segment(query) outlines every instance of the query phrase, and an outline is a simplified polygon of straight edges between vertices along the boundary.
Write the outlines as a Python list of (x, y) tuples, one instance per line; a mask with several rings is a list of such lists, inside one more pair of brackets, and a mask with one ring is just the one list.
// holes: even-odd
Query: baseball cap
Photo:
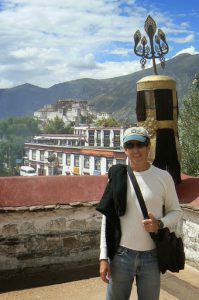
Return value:
[(136, 141), (145, 142), (150, 138), (149, 135), (148, 131), (143, 127), (132, 127), (125, 130), (123, 138), (123, 142), (124, 144), (129, 141), (135, 140)]

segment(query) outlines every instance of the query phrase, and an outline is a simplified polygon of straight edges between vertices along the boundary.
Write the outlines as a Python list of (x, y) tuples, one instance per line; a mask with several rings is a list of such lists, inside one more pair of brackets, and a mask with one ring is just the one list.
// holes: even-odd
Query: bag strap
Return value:
[[(127, 171), (131, 180), (132, 183), (140, 205), (144, 219), (148, 219), (149, 218), (147, 209), (145, 204), (144, 199), (139, 186), (136, 178), (135, 175), (129, 165), (127, 167)], [(155, 237), (155, 233), (151, 232), (149, 232), (150, 235), (153, 240)]]
[(135, 192), (141, 208), (144, 218), (147, 219), (149, 218), (146, 206), (139, 186), (136, 178), (135, 175), (129, 165), (128, 164), (127, 169), (128, 173), (132, 183), (134, 187)]

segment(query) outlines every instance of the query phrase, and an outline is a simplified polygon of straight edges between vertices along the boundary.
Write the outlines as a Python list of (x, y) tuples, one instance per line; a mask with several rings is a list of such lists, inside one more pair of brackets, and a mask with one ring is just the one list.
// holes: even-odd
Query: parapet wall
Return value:
[[(100, 233), (101, 215), (96, 211), (95, 207), (102, 195), (107, 181), (106, 176), (65, 176), (56, 177), (18, 178), (20, 177), (6, 178), (0, 178), (0, 279), (25, 271), (33, 273), (39, 270), (62, 269), (71, 269), (71, 268), (95, 264), (98, 262)], [(181, 201), (184, 213), (184, 217), (178, 227), (178, 231), (184, 238), (186, 254), (187, 260), (199, 267), (199, 245), (198, 241), (199, 231), (199, 227), (197, 199), (192, 197), (190, 204), (187, 200), (187, 187), (184, 194), (179, 186), (178, 194), (181, 190)]]
[(0, 278), (8, 277), (21, 271), (30, 272), (45, 271), (50, 268), (63, 269), (73, 269), (78, 265), (83, 266), (96, 263), (99, 255), (99, 230), (101, 221), (101, 217), (95, 209), (96, 202), (89, 202), (85, 203), (75, 203), (64, 205), (37, 206), (28, 208), (11, 209), (0, 215), (1, 220), (0, 227)]
[(183, 218), (181, 220), (177, 225), (177, 233), (182, 236), (184, 244), (186, 260), (186, 262), (190, 264), (199, 269), (199, 208), (194, 208), (188, 205), (182, 205), (183, 214)]
[(70, 269), (76, 266), (82, 266), (97, 263), (99, 255), (99, 237), (101, 218), (100, 214), (95, 210), (95, 205), (101, 197), (107, 181), (107, 176), (54, 176), (52, 177), (20, 177), (0, 178), (0, 278), (8, 277), (21, 271), (34, 272), (51, 268), (65, 268)]
[(66, 204), (76, 202), (87, 202), (92, 201), (99, 200), (102, 195), (105, 186), (107, 181), (107, 177), (105, 176), (40, 176), (37, 177), (33, 176), (31, 177), (4, 177), (0, 178), (0, 207), (13, 207), (32, 206), (39, 205), (43, 206), (51, 204)]

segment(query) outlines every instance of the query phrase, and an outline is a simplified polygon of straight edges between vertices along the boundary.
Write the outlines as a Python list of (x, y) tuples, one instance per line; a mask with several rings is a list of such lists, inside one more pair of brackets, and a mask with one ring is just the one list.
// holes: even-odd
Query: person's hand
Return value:
[(106, 283), (109, 283), (109, 279), (111, 275), (110, 272), (110, 266), (107, 259), (104, 259), (100, 261), (100, 276), (102, 280)]
[(142, 221), (143, 224), (146, 231), (149, 232), (153, 232), (157, 233), (158, 232), (158, 228), (159, 228), (157, 219), (154, 218), (153, 214), (149, 213), (148, 216), (149, 214), (149, 219), (146, 219)]

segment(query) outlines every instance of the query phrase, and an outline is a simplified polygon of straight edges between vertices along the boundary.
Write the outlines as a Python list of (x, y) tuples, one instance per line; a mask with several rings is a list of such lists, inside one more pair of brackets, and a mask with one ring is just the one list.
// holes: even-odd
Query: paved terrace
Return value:
[[(13, 291), (8, 291), (11, 286), (10, 287), (4, 283), (4, 288), (7, 288), (7, 291), (0, 293), (0, 300), (38, 300), (36, 299), (45, 300), (96, 300), (100, 300), (105, 299), (106, 288), (106, 284), (103, 283), (100, 278), (95, 276), (94, 271), (92, 278), (84, 279), (76, 281), (65, 282), (68, 276), (67, 274), (58, 274), (42, 276), (33, 279), (23, 280), (23, 282), (16, 282), (12, 283), (12, 289), (16, 289)], [(185, 269), (179, 273), (172, 273), (168, 272), (162, 276), (160, 300), (198, 300), (199, 292), (199, 271), (187, 264)], [(136, 300), (136, 287), (135, 285), (130, 300)], [(33, 288), (27, 288), (27, 286), (36, 286)], [(3, 283), (1, 281), (1, 289)], [(39, 287), (38, 285), (43, 285)]]

